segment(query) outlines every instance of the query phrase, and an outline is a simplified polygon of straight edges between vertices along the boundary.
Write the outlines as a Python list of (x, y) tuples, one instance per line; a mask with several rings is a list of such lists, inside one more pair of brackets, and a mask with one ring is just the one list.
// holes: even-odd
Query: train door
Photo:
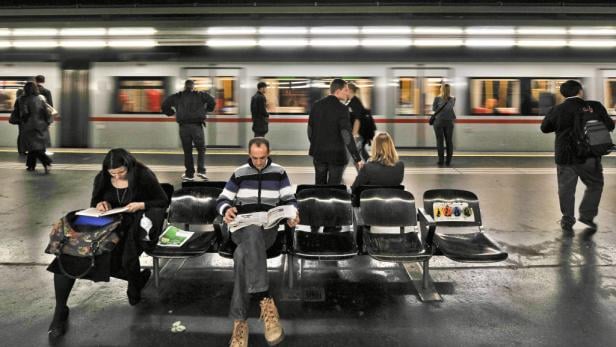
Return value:
[(214, 111), (208, 114), (208, 118), (206, 130), (206, 142), (208, 147), (240, 147), (242, 143), (241, 139), (245, 139), (245, 127), (241, 125), (240, 108), (240, 91), (239, 84), (242, 68), (194, 68), (191, 67), (182, 69), (185, 79), (193, 79), (197, 90), (207, 91), (216, 100), (216, 106)]
[(439, 92), (441, 83), (450, 81), (451, 75), (451, 68), (429, 68), (420, 66), (412, 68), (392, 68), (388, 75), (389, 85), (393, 87), (388, 105), (393, 105), (393, 109), (388, 110), (388, 114), (394, 114), (386, 120), (388, 131), (392, 133), (398, 147), (418, 148), (435, 147), (435, 142), (431, 127), (427, 123), (427, 118), (432, 112), (432, 102)]
[(61, 117), (60, 128), (60, 143), (62, 147), (88, 147), (89, 143), (89, 119), (90, 115), (89, 102), (89, 67), (83, 66), (70, 67), (66, 66), (62, 70)]

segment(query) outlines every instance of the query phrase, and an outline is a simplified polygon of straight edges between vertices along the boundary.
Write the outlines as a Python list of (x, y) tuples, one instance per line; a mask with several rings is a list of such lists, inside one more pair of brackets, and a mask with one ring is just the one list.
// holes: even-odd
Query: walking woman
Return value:
[[(450, 95), (450, 84), (443, 84), (441, 87), (441, 92), (439, 96), (435, 97), (432, 107), (434, 113), (431, 118), (431, 123), (434, 129), (436, 137), (438, 156), (438, 165), (440, 166), (444, 164), (450, 166), (453, 154), (453, 138), (454, 122), (456, 118), (454, 107), (456, 99)], [(446, 159), (445, 156), (445, 144), (446, 146)]]
[(16, 106), (18, 110), (21, 127), (21, 131), (20, 135), (24, 148), (27, 152), (26, 167), (28, 171), (35, 171), (37, 158), (41, 162), (47, 175), (50, 170), (52, 160), (45, 154), (46, 150), (46, 140), (49, 136), (49, 125), (52, 121), (47, 112), (45, 103), (39, 95), (38, 88), (34, 82), (27, 82), (24, 87), (24, 94), (18, 100)]
[[(143, 250), (140, 241), (145, 238), (145, 231), (139, 226), (142, 217), (145, 213), (152, 223), (152, 230), (161, 230), (164, 212), (168, 204), (168, 199), (153, 172), (124, 149), (118, 148), (109, 151), (103, 161), (102, 169), (95, 178), (91, 202), (91, 206), (100, 211), (106, 211), (113, 208), (124, 207), (128, 208), (128, 212), (122, 214), (122, 221), (118, 228), (120, 240), (111, 252), (96, 255), (94, 267), (83, 278), (96, 282), (103, 281), (107, 282), (113, 277), (128, 281), (127, 297), (130, 304), (135, 305), (140, 302), (142, 290), (150, 277), (150, 270), (140, 270), (139, 257)], [(51, 341), (63, 336), (67, 328), (69, 310), (67, 302), (75, 280), (64, 273), (72, 275), (83, 273), (90, 265), (90, 259), (68, 255), (61, 255), (62, 268), (56, 258), (47, 269), (53, 273), (56, 302), (54, 315), (48, 333)]]

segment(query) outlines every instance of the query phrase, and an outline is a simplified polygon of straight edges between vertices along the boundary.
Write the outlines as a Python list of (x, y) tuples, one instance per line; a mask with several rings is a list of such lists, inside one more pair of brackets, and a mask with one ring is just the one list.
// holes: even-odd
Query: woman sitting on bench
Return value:
[(371, 152), (371, 157), (359, 172), (351, 188), (354, 190), (358, 187), (364, 185), (370, 185), (393, 186), (402, 184), (404, 173), (404, 163), (400, 161), (391, 136), (386, 132), (380, 132), (374, 137)]

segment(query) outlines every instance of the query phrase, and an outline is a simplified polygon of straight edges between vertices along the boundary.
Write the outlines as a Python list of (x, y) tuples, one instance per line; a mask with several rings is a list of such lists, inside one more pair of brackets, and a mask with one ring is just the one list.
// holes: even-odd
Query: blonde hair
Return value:
[(441, 92), (440, 94), (441, 98), (445, 99), (446, 100), (450, 98), (450, 85), (448, 84), (443, 84), (441, 87)]
[(394, 142), (390, 135), (386, 132), (379, 132), (374, 136), (371, 152), (371, 161), (380, 163), (387, 166), (393, 166), (399, 161), (399, 157), (395, 148)]

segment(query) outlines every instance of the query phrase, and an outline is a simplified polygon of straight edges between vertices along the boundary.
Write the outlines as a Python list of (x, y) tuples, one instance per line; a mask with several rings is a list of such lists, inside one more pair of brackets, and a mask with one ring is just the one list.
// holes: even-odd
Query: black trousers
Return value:
[(450, 163), (453, 155), (453, 133), (454, 125), (441, 127), (442, 126), (435, 126), (434, 129), (436, 137), (437, 148), (439, 160), (442, 163), (444, 160), (445, 145), (446, 143), (447, 163)]
[(562, 221), (571, 224), (575, 223), (575, 194), (578, 178), (583, 182), (586, 187), (579, 209), (579, 219), (592, 220), (598, 215), (598, 208), (601, 198), (604, 182), (603, 172), (601, 162), (601, 158), (588, 158), (583, 164), (563, 165), (557, 165), (557, 170), (558, 190), (560, 207), (562, 215)]
[(269, 127), (269, 121), (267, 118), (259, 117), (253, 117), (252, 120), (253, 120), (253, 124), (252, 128), (254, 135), (254, 137), (266, 137), (264, 136), (268, 133)]
[(315, 160), (313, 160), (313, 164), (315, 169), (315, 184), (328, 185), (337, 185), (342, 184), (342, 178), (346, 165), (336, 165)]
[(50, 165), (52, 161), (45, 153), (45, 149), (41, 150), (36, 150), (28, 151), (26, 159), (26, 166), (29, 168), (33, 169), (36, 167), (36, 163), (37, 159), (40, 160), (43, 165), (46, 166)]
[(189, 124), (180, 124), (179, 129), (179, 134), (184, 154), (185, 175), (189, 177), (193, 177), (195, 172), (193, 157), (192, 153), (193, 145), (197, 150), (197, 172), (205, 174), (206, 173), (205, 164), (205, 153), (206, 149), (205, 144), (205, 136), (202, 124), (193, 123)]

